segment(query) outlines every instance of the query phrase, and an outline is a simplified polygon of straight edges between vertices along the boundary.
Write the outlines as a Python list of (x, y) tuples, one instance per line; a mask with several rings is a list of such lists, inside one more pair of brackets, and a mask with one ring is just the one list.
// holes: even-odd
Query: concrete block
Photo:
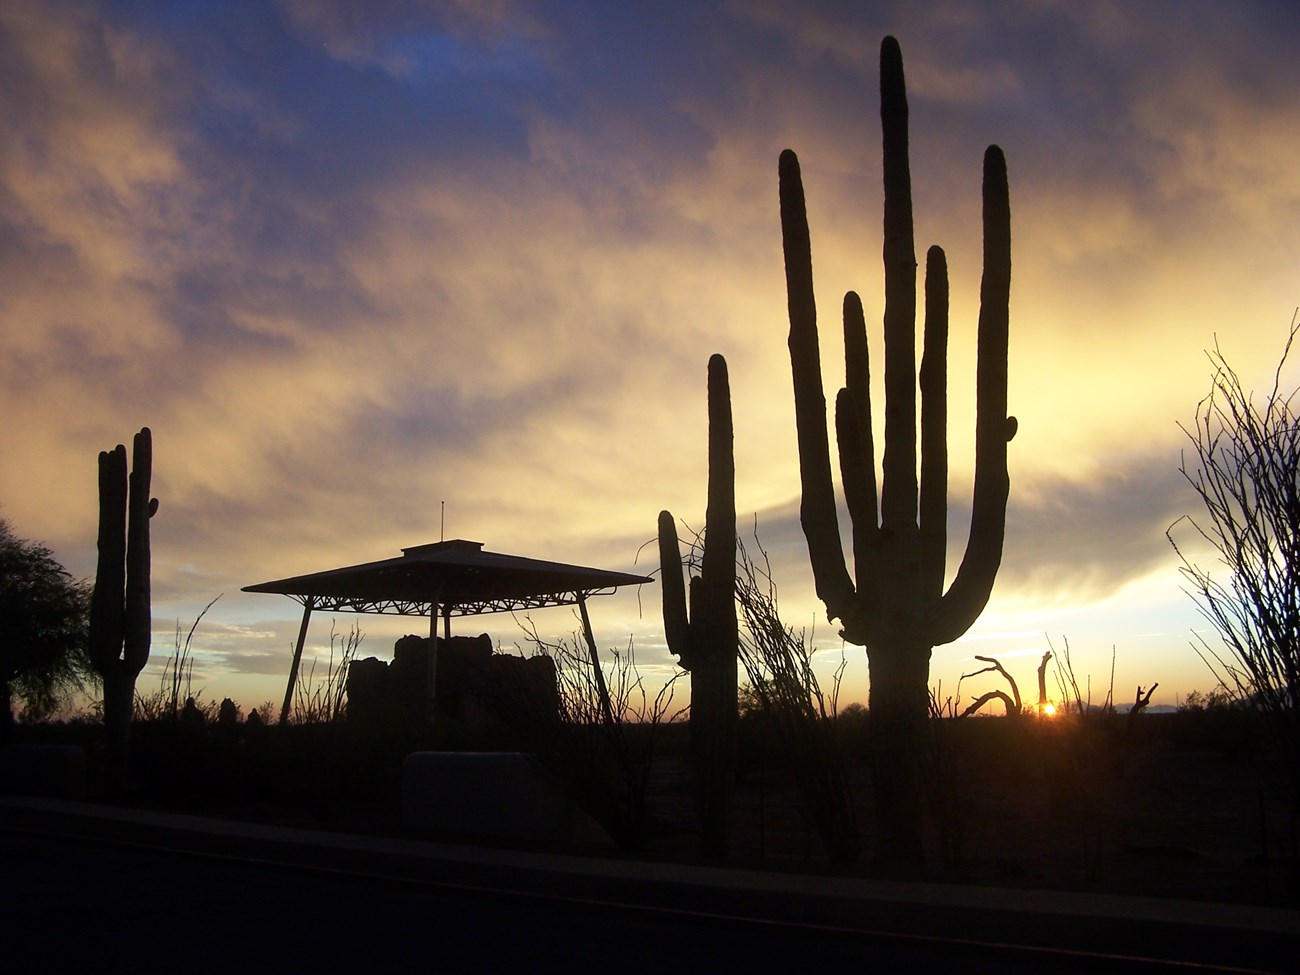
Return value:
[(405, 757), (402, 770), (402, 823), (406, 830), (456, 837), (469, 837), (551, 845), (613, 845), (607, 833), (562, 792), (532, 757), (517, 753), (414, 752)]

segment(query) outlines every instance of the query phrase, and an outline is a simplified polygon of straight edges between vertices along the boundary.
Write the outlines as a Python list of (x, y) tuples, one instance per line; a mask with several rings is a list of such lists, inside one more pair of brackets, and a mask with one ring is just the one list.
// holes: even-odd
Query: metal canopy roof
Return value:
[(443, 616), (458, 616), (576, 604), (588, 596), (622, 586), (650, 582), (649, 577), (484, 551), (480, 542), (457, 539), (402, 549), (402, 557), (329, 570), (245, 587), (243, 591), (285, 594), (314, 610), (428, 616), (435, 612)]

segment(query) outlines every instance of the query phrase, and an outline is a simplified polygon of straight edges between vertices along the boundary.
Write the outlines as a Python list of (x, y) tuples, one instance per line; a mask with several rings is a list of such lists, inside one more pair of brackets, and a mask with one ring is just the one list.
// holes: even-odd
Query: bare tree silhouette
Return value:
[[(1205, 507), (1204, 517), (1185, 516), (1168, 529), (1168, 537), (1180, 559), (1187, 590), (1222, 641), (1223, 651), (1197, 635), (1198, 651), (1219, 680), (1268, 719), (1292, 806), (1300, 811), (1300, 415), (1297, 410), (1300, 387), (1286, 391), (1281, 377), (1300, 330), (1300, 321), (1294, 318), (1270, 388), (1261, 400), (1245, 388), (1217, 345), (1207, 355), (1214, 371), (1210, 391), (1198, 405), (1193, 426), (1183, 428), (1191, 445), (1191, 455), (1184, 455), (1180, 470)], [(1184, 522), (1216, 552), (1218, 567), (1204, 568), (1174, 538), (1175, 529)]]

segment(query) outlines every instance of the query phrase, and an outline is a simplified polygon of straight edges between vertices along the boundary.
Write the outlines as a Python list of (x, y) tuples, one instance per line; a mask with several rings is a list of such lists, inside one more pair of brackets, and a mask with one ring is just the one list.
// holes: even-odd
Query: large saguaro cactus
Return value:
[(736, 522), (733, 429), (726, 360), (716, 353), (708, 362), (708, 454), (709, 462), (705, 535), (699, 574), (690, 579), (689, 615), (677, 532), (672, 514), (661, 510), (658, 527), (665, 634), (669, 649), (691, 675), (691, 736), (697, 786), (697, 813), (700, 821), (702, 851), (711, 857), (727, 855), (727, 800), (733, 772), (737, 717), (738, 627), (735, 606), (736, 562)]
[(1005, 159), (997, 145), (986, 149), (983, 176), (984, 267), (978, 328), (976, 461), (970, 534), (962, 563), (945, 592), (947, 488), (947, 383), (948, 281), (944, 251), (933, 246), (926, 256), (923, 359), (920, 368), (920, 480), (917, 475), (916, 269), (908, 153), (908, 114), (901, 53), (896, 39), (886, 36), (881, 47), (880, 75), (884, 173), (885, 355), (885, 407), (882, 476), (877, 490), (865, 324), (860, 299), (850, 291), (843, 307), (846, 385), (836, 397), (835, 420), (842, 483), (852, 524), (853, 575), (846, 569), (836, 512), (821, 377), (808, 224), (798, 159), (787, 149), (780, 158), (780, 203), (789, 308), (791, 355), (802, 488), (801, 517), (817, 589), (831, 619), (841, 620), (845, 640), (865, 646), (869, 662), (873, 771), (880, 830), (878, 856), (889, 861), (918, 862), (923, 858), (922, 793), (919, 760), (928, 704), (928, 668), (932, 647), (960, 638), (985, 607), (1001, 560), (1008, 492), (1007, 447), (1017, 424), (1007, 413), (1007, 367), (1010, 271), (1010, 218)]
[(124, 780), (136, 677), (148, 661), (151, 635), (150, 548), (149, 520), (158, 510), (158, 500), (149, 496), (152, 470), (152, 443), (150, 430), (146, 426), (133, 439), (132, 469), (128, 479), (125, 445), (99, 454), (99, 514), (97, 571), (91, 606), (89, 650), (92, 664), (103, 679), (105, 726), (110, 764), (110, 788), (120, 788)]

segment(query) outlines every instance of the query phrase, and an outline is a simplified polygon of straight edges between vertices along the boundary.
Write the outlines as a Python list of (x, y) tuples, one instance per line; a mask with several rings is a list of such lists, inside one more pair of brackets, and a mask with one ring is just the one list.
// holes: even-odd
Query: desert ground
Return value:
[[(1078, 719), (979, 717), (939, 722), (930, 764), (929, 864), (906, 878), (968, 884), (1099, 892), (1287, 907), (1300, 905), (1296, 852), (1296, 825), (1266, 759), (1266, 740), (1247, 714), (1201, 712)], [(121, 803), (271, 823), (384, 835), (401, 835), (400, 760), (410, 743), (399, 740), (360, 740), (343, 726), (244, 729), (190, 729), (148, 724), (136, 729), (132, 789)], [(832, 863), (810, 823), (796, 779), (761, 728), (742, 722), (729, 816), (729, 866), (850, 876), (881, 876), (871, 857), (874, 835), (865, 725), (859, 720), (840, 727), (838, 739), (864, 852), (856, 863)], [(658, 729), (644, 794), (644, 814), (633, 843), (574, 846), (573, 853), (687, 862), (700, 861), (686, 727), (676, 724)], [(82, 741), (90, 758), (90, 800), (95, 801), (96, 728), (92, 726), (37, 726), (23, 729), (27, 741)], [(467, 751), (467, 740), (445, 734), (438, 747)], [(466, 841), (509, 844), (513, 841), (479, 836)]]

